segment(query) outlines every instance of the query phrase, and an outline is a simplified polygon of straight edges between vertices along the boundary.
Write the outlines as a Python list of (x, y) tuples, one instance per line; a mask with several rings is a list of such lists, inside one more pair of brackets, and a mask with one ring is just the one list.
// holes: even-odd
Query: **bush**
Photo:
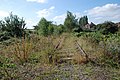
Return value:
[(26, 25), (24, 20), (22, 19), (24, 18), (20, 19), (17, 15), (13, 15), (11, 12), (10, 16), (6, 17), (5, 18), (3, 21), (0, 21), (0, 27), (2, 31), (4, 31), (8, 32), (9, 35), (13, 37), (15, 36), (18, 37), (22, 37), (23, 36), (25, 32), (24, 33), (25, 25)]
[(107, 21), (101, 24), (99, 24), (96, 26), (98, 31), (99, 29), (101, 32), (101, 33), (105, 34), (114, 33), (118, 31), (118, 27), (115, 23)]
[(82, 32), (74, 34), (79, 37), (80, 36), (84, 37), (85, 38), (91, 42), (91, 43), (95, 42), (93, 43), (99, 43), (101, 40), (102, 42), (105, 37), (104, 35), (99, 32)]
[(0, 41), (2, 41), (10, 39), (10, 37), (9, 32), (5, 31), (1, 33), (0, 34)]

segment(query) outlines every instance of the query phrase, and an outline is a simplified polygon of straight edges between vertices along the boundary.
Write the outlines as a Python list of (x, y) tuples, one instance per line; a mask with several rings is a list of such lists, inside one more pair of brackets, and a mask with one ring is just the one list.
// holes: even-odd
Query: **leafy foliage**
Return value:
[(0, 41), (2, 41), (10, 39), (9, 33), (6, 31), (1, 31), (0, 36)]
[(66, 29), (61, 23), (60, 25), (56, 26), (58, 25), (54, 26), (54, 35), (59, 35), (66, 31)]
[(37, 30), (38, 34), (45, 36), (51, 35), (53, 34), (57, 35), (55, 34), (60, 34), (66, 30), (64, 26), (62, 24), (60, 25), (56, 25), (54, 24), (50, 21), (48, 21), (44, 18), (43, 18), (39, 21), (38, 26), (34, 26), (34, 29)]
[(98, 31), (99, 30), (102, 32), (100, 33), (106, 34), (110, 33), (114, 33), (119, 30), (118, 29), (118, 28), (116, 24), (112, 22), (108, 21), (105, 22), (101, 24), (99, 24), (96, 26)]
[(99, 31), (95, 31), (97, 32), (86, 32), (76, 33), (75, 35), (79, 37), (80, 36), (81, 36), (90, 43), (93, 43), (91, 44), (96, 43), (94, 44), (99, 46), (99, 48), (103, 49), (102, 55), (103, 54), (100, 59), (100, 62), (98, 62), (102, 65), (112, 67), (118, 68), (120, 65), (120, 45), (119, 47), (120, 43), (120, 33), (118, 32), (117, 32), (114, 34), (110, 33), (106, 35), (105, 35)]
[(71, 30), (76, 27), (78, 23), (76, 17), (77, 16), (74, 16), (71, 12), (67, 11), (67, 17), (65, 19), (64, 24), (66, 27), (68, 31), (69, 32), (73, 31)]
[(49, 24), (48, 29), (48, 34), (51, 35), (54, 33), (54, 28), (53, 24)]
[(13, 37), (14, 36), (20, 37), (23, 36), (24, 32), (25, 26), (26, 25), (24, 20), (22, 19), (24, 18), (20, 19), (17, 15), (13, 15), (11, 12), (10, 16), (6, 17), (5, 18), (3, 21), (0, 21), (0, 27), (1, 31), (6, 31), (9, 35)]
[(46, 36), (48, 35), (48, 31), (49, 23), (45, 18), (41, 18), (41, 19), (38, 24), (38, 33), (43, 35)]
[(79, 21), (79, 26), (82, 27), (84, 27), (87, 23), (88, 25), (88, 20), (87, 16), (84, 16), (80, 18)]

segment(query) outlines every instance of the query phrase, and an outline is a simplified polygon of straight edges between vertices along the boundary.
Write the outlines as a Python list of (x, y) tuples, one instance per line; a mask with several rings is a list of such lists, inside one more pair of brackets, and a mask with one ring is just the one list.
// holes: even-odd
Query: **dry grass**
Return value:
[(14, 59), (12, 60), (18, 63), (20, 63), (27, 62), (31, 52), (32, 52), (33, 45), (33, 41), (29, 39), (25, 38), (21, 38), (20, 40), (16, 39), (14, 43), (6, 47), (6, 53), (4, 53), (8, 56), (7, 57)]
[(74, 63), (79, 64), (88, 62), (87, 61), (87, 60), (85, 56), (81, 56), (78, 52), (75, 56), (74, 54), (73, 60), (74, 58)]
[(90, 59), (99, 59), (102, 55), (103, 57), (104, 53), (105, 49), (101, 48), (99, 45), (99, 44), (89, 42), (87, 39), (80, 37), (78, 40), (79, 43), (83, 49), (84, 51), (85, 49), (85, 51), (88, 55)]
[[(32, 36), (31, 35), (32, 39), (22, 38), (20, 42), (20, 40), (17, 40), (12, 44), (8, 46), (3, 47), (2, 45), (1, 47), (0, 56), (4, 56), (5, 58), (10, 59), (6, 64), (14, 64), (17, 66), (13, 67), (12, 68), (7, 65), (8, 66), (4, 68), (6, 69), (1, 68), (0, 73), (0, 78), (2, 75), (2, 79), (1, 77), (0, 79), (6, 80), (4, 79), (11, 79), (18, 80), (16, 79), (23, 80), (54, 80), (52, 79), (59, 80), (80, 80), (78, 79), (85, 80), (111, 80), (115, 79), (118, 80), (120, 79), (118, 75), (120, 74), (120, 71), (116, 69), (114, 70), (110, 68), (106, 69), (105, 67), (97, 66), (93, 66), (93, 64), (89, 63), (81, 65), (81, 63), (86, 63), (86, 59), (85, 57), (80, 55), (79, 51), (76, 50), (76, 45), (75, 47), (74, 41), (77, 40), (80, 45), (85, 51), (91, 59), (95, 60), (100, 58), (104, 52), (104, 49), (100, 48), (98, 45), (91, 43), (83, 38), (80, 37), (78, 38), (69, 34), (64, 34), (60, 36), (51, 36), (47, 37), (39, 36)], [(65, 57), (66, 56), (71, 55), (72, 54), (74, 54), (74, 56), (72, 56), (73, 60), (73, 63), (72, 60), (70, 65), (66, 60), (66, 63), (57, 63), (56, 65), (57, 60), (59, 60), (62, 58), (58, 56), (61, 55)], [(63, 38), (64, 36), (65, 38), (60, 46), (61, 47), (56, 50), (55, 49), (55, 45), (58, 44), (59, 40)], [(59, 52), (61, 51), (65, 51), (63, 50), (67, 50), (65, 56), (63, 55), (65, 54)], [(25, 64), (24, 65), (18, 64), (15, 64), (21, 62)], [(6, 70), (8, 71), (6, 73), (5, 69)], [(52, 56), (52, 58), (49, 57)], [(52, 62), (49, 61), (53, 60), (52, 61)], [(74, 64), (77, 63), (79, 64)], [(109, 70), (109, 74), (108, 72)], [(114, 71), (114, 75), (113, 73)]]

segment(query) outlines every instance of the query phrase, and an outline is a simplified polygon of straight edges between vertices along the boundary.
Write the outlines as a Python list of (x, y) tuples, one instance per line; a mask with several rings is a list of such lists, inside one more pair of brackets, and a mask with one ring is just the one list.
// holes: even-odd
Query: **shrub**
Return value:
[(2, 41), (10, 39), (10, 37), (9, 32), (3, 31), (5, 32), (0, 33), (0, 41)]
[(23, 36), (24, 32), (25, 26), (26, 25), (24, 20), (22, 19), (24, 18), (20, 19), (17, 15), (13, 15), (11, 12), (10, 16), (6, 17), (5, 18), (3, 21), (0, 21), (0, 26), (2, 31), (4, 31), (8, 32), (10, 36), (15, 37), (13, 36), (19, 37)]
[(32, 50), (32, 45), (33, 47), (32, 43), (34, 43), (32, 41), (27, 39), (28, 38), (22, 38), (21, 41), (17, 41), (17, 39), (15, 43), (14, 43), (12, 52), (14, 56), (15, 60), (21, 63), (27, 62), (29, 58), (30, 54)]
[(114, 33), (118, 31), (118, 27), (115, 23), (108, 21), (105, 22), (101, 24), (98, 24), (97, 26), (97, 30), (98, 30), (102, 31), (100, 32), (104, 34)]

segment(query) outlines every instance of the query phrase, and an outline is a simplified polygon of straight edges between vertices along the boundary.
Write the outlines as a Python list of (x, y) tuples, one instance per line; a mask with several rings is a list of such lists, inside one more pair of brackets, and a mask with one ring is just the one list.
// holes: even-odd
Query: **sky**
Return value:
[(8, 17), (11, 12), (16, 15), (17, 15), (21, 18), (23, 17), (26, 22), (26, 27), (30, 29), (34, 28), (31, 26), (37, 25), (41, 18), (43, 17), (47, 19), (49, 21), (53, 21), (53, 23), (58, 24), (63, 24), (66, 16), (67, 11), (69, 11), (73, 13), (78, 18), (82, 17), (83, 16), (87, 15), (89, 19), (89, 22), (92, 22), (96, 24), (101, 23), (105, 21), (107, 21), (120, 22), (120, 0), (0, 0), (0, 20), (4, 19), (4, 17)]

